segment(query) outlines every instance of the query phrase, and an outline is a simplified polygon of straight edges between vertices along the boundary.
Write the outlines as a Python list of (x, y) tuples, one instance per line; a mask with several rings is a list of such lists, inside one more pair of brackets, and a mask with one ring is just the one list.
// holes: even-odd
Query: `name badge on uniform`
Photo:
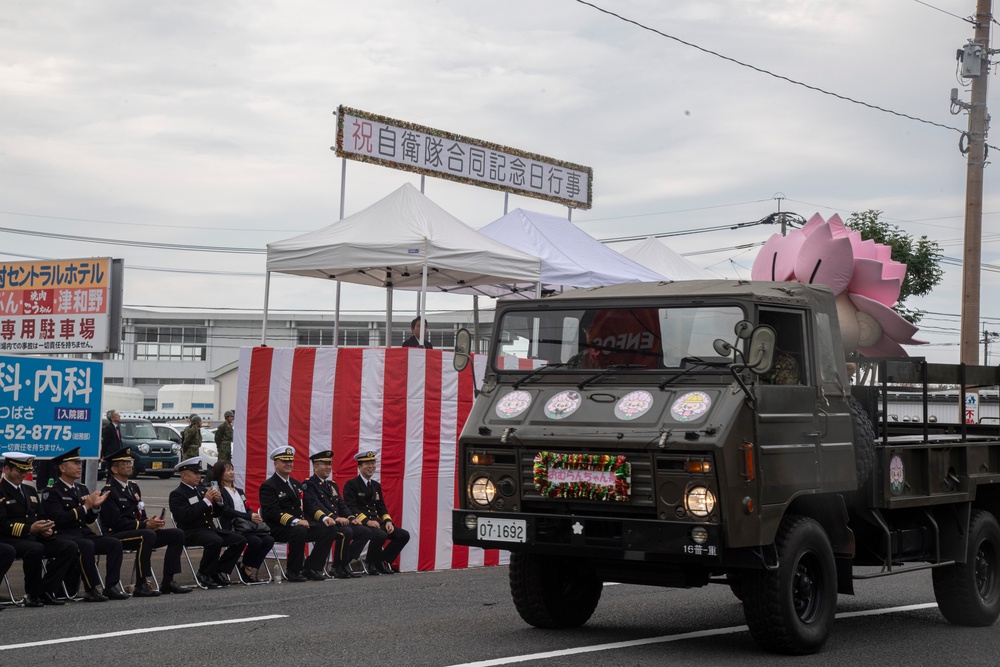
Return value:
[(194, 496), (189, 498), (189, 504), (197, 504), (200, 500), (196, 497), (198, 496)]

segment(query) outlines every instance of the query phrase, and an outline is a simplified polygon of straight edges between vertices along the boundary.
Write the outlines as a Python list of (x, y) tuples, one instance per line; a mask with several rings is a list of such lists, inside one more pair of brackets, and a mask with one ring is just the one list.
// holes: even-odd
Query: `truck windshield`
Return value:
[(719, 359), (712, 344), (719, 337), (733, 343), (735, 323), (746, 316), (738, 305), (657, 308), (627, 307), (553, 310), (508, 311), (503, 314), (498, 329), (499, 334), (494, 361), (498, 370), (531, 370), (540, 366), (560, 364), (569, 369), (599, 369), (613, 367), (644, 369), (680, 368), (693, 362)]

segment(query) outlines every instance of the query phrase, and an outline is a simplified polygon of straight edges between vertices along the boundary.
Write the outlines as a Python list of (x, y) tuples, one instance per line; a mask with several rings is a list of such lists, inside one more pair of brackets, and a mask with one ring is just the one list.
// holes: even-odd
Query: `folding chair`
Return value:
[(19, 601), (14, 599), (14, 594), (7, 574), (4, 574), (3, 580), (7, 591), (8, 600), (0, 602), (0, 606), (23, 606), (23, 598)]
[[(130, 586), (134, 586), (139, 565), (138, 556), (138, 549), (130, 549), (124, 540), (122, 543), (123, 549), (123, 553), (135, 553), (136, 555), (131, 572)], [(100, 536), (104, 534), (99, 522), (94, 522), (87, 525), (91, 531)], [(96, 557), (98, 569), (98, 575), (101, 581), (102, 590), (104, 587), (104, 583), (102, 575), (100, 573), (100, 554)], [(153, 580), (154, 588), (159, 591), (159, 584), (155, 572), (151, 571), (150, 575)], [(118, 584), (119, 588), (122, 593), (128, 594), (124, 582), (120, 579)]]
[[(198, 571), (194, 564), (189, 553), (189, 549), (195, 550), (196, 549), (205, 549), (201, 546), (194, 546), (188, 547), (185, 543), (182, 548), (185, 558), (188, 564), (197, 587), (203, 590), (208, 590), (208, 587), (202, 584), (198, 575)], [(169, 512), (170, 519), (173, 526), (177, 528), (177, 525), (172, 512)], [(217, 528), (219, 522), (215, 521)]]

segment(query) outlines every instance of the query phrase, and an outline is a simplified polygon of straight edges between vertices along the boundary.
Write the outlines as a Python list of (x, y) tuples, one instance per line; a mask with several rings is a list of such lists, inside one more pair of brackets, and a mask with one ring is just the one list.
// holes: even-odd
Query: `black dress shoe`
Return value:
[(359, 578), (363, 575), (358, 574), (353, 571), (349, 565), (345, 565), (340, 568), (340, 570), (343, 578)]
[(303, 569), (301, 574), (308, 580), (315, 581), (323, 581), (327, 578), (323, 574), (314, 570), (308, 569)]
[(391, 566), (388, 562), (383, 561), (379, 564), (378, 569), (381, 574), (386, 574), (390, 575), (395, 573)]
[(309, 580), (308, 578), (301, 573), (288, 571), (286, 573), (286, 580), (294, 583), (305, 582)]
[(366, 562), (364, 566), (366, 573), (371, 576), (377, 576), (381, 574), (378, 566), (370, 562)]
[(220, 586), (215, 579), (213, 575), (209, 575), (199, 571), (196, 577), (199, 586), (209, 589), (218, 589)]
[(164, 594), (183, 594), (190, 593), (192, 589), (179, 585), (176, 581), (170, 580), (161, 584), (160, 591)]
[(151, 588), (145, 580), (143, 580), (137, 583), (133, 591), (133, 597), (141, 598), (146, 597), (157, 597), (161, 595), (161, 592)]
[(231, 581), (229, 577), (221, 573), (215, 573), (212, 578), (220, 587), (226, 587), (230, 585)]
[(116, 585), (106, 588), (103, 592), (105, 597), (110, 600), (125, 600), (129, 599), (129, 595), (123, 592)]
[(86, 602), (104, 602), (110, 599), (104, 595), (99, 591), (95, 587), (85, 592), (81, 599)]
[(44, 592), (40, 597), (40, 598), (44, 605), (59, 606), (65, 605), (65, 601), (57, 599), (53, 593), (49, 592)]
[(44, 603), (39, 597), (34, 595), (26, 594), (23, 600), (23, 607), (43, 607)]

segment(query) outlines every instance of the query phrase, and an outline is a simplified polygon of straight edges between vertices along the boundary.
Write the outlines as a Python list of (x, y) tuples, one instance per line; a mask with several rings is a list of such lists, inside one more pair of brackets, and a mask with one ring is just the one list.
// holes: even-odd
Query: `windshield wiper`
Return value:
[(608, 374), (613, 371), (631, 368), (646, 368), (646, 366), (639, 364), (616, 364), (608, 367), (584, 379), (577, 384), (577, 388), (582, 391), (585, 387), (587, 385)]
[(522, 384), (535, 377), (544, 371), (566, 366), (570, 362), (562, 363), (557, 362), (538, 367), (533, 370), (513, 383), (513, 388), (516, 389)]
[(706, 367), (713, 368), (721, 368), (730, 366), (730, 362), (726, 361), (707, 361), (697, 357), (686, 357), (681, 360), (682, 363), (689, 362), (693, 362), (692, 365), (673, 375), (662, 382), (657, 386), (660, 391), (664, 390), (667, 385), (671, 384), (680, 378), (697, 369)]

